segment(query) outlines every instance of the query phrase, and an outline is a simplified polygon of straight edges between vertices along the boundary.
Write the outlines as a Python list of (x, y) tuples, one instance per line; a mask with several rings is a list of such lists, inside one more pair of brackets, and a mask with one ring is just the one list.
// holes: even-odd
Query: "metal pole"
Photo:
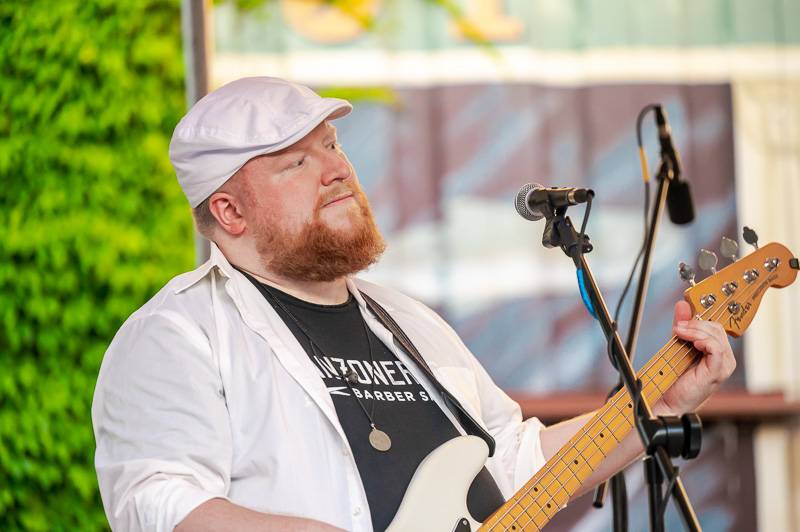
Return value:
[[(182, 38), (186, 78), (186, 93), (187, 109), (207, 94), (209, 85), (208, 66), (208, 39), (207, 22), (208, 5), (206, 0), (182, 0), (181, 9)], [(195, 230), (194, 237), (197, 265), (204, 263), (209, 258), (210, 252), (209, 242)]]

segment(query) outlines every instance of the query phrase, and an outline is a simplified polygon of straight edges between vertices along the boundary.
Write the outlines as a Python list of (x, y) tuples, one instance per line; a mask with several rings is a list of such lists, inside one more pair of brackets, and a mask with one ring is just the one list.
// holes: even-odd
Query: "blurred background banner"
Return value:
[[(664, 218), (656, 243), (650, 285), (635, 365), (640, 367), (669, 338), (672, 306), (685, 288), (676, 275), (679, 260), (695, 265), (699, 248), (718, 250), (721, 236), (739, 238), (743, 224), (756, 228), (763, 242), (778, 241), (800, 254), (800, 4), (795, 0), (533, 0), (241, 0), (206, 4), (184, 0), (7, 2), (0, 4), (0, 163), (3, 236), (0, 249), (0, 530), (100, 530), (107, 527), (96, 487), (89, 408), (101, 356), (122, 321), (172, 277), (196, 263), (190, 212), (167, 158), (169, 137), (189, 101), (233, 79), (251, 75), (277, 76), (310, 85), (323, 94), (351, 99), (355, 112), (336, 122), (341, 142), (358, 173), (389, 246), (384, 259), (364, 276), (397, 288), (431, 305), (449, 321), (499, 384), (522, 402), (525, 413), (549, 419), (593, 405), (615, 382), (601, 332), (580, 303), (573, 266), (559, 250), (545, 250), (540, 243), (543, 223), (526, 222), (513, 211), (512, 200), (523, 183), (592, 187), (597, 193), (587, 231), (596, 248), (588, 257), (613, 312), (643, 237), (643, 193), (634, 130), (638, 110), (648, 103), (664, 103), (696, 202), (696, 222), (679, 228)], [(701, 457), (682, 466), (685, 483), (706, 531), (799, 530), (800, 522), (800, 433), (794, 406), (800, 397), (800, 319), (796, 314), (797, 286), (769, 293), (744, 339), (732, 342), (739, 365), (726, 390), (744, 406), (710, 408)], [(560, 513), (547, 530), (609, 530), (611, 509), (591, 510), (586, 496)], [(627, 470), (632, 530), (647, 529), (646, 497), (639, 465)], [(652, 167), (657, 163), (657, 135), (650, 118), (642, 131)], [(632, 292), (619, 318), (626, 333)], [(669, 510), (667, 529), (680, 529), (677, 514)], [(776, 393), (774, 404), (747, 393)], [(576, 206), (569, 213), (577, 221), (584, 211)]]
[[(797, 250), (800, 219), (795, 205), (800, 198), (800, 83), (800, 29), (788, 21), (800, 21), (800, 3), (788, 1), (625, 1), (514, 0), (333, 2), (290, 0), (284, 2), (223, 4), (213, 8), (213, 45), (209, 63), (212, 88), (249, 74), (288, 78), (355, 101), (355, 113), (337, 122), (344, 147), (360, 176), (390, 246), (384, 259), (365, 276), (398, 288), (434, 307), (450, 322), (500, 385), (518, 398), (570, 391), (603, 392), (615, 381), (601, 332), (582, 307), (570, 261), (557, 250), (546, 250), (539, 244), (544, 223), (525, 222), (511, 207), (516, 192), (523, 183), (592, 187), (597, 193), (588, 230), (596, 249), (589, 259), (613, 311), (641, 243), (643, 190), (635, 142), (635, 116), (647, 103), (664, 103), (694, 194), (698, 216), (691, 226), (662, 225), (655, 249), (651, 281), (636, 363), (641, 366), (668, 338), (673, 305), (686, 287), (676, 276), (679, 260), (695, 265), (699, 248), (718, 250), (721, 236), (739, 237), (742, 225), (755, 226), (764, 241), (778, 240)], [(684, 467), (688, 487), (707, 530), (789, 530), (798, 526), (798, 437), (784, 427), (757, 429), (722, 418), (707, 433), (702, 456)], [(773, 294), (745, 342), (732, 342), (740, 365), (727, 387), (732, 390), (781, 391), (796, 399), (800, 387), (799, 342), (790, 332), (800, 324), (790, 308), (790, 294)], [(558, 515), (553, 529), (608, 530), (610, 512), (588, 510), (589, 497)], [(629, 470), (633, 530), (647, 528), (646, 499), (639, 466)], [(657, 137), (650, 121), (643, 132), (651, 162), (657, 161)], [(791, 467), (756, 484), (757, 471), (774, 470), (778, 462)], [(632, 293), (620, 317), (625, 332)], [(668, 528), (680, 527), (675, 514)]]

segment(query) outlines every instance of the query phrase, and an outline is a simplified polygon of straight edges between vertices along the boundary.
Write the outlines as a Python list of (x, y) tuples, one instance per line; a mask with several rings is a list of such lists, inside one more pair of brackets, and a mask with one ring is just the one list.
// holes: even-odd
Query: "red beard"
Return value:
[(314, 213), (314, 219), (303, 227), (299, 234), (291, 234), (273, 224), (260, 220), (257, 225), (256, 248), (260, 256), (264, 258), (267, 270), (284, 278), (296, 281), (328, 282), (363, 270), (376, 262), (385, 249), (385, 243), (376, 225), (366, 197), (358, 187), (352, 191), (359, 208), (359, 213), (349, 213), (353, 220), (354, 227), (347, 231), (332, 229), (321, 220), (320, 211), (323, 205), (335, 197), (342, 194), (343, 190), (334, 191), (319, 200)]

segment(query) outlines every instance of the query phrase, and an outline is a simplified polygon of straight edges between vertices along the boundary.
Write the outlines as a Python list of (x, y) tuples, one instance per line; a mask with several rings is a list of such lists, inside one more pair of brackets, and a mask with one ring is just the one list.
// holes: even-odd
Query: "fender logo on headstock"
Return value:
[(737, 330), (741, 330), (741, 322), (748, 313), (752, 307), (752, 303), (748, 302), (741, 306), (738, 313), (729, 317), (729, 327), (731, 328), (735, 327)]

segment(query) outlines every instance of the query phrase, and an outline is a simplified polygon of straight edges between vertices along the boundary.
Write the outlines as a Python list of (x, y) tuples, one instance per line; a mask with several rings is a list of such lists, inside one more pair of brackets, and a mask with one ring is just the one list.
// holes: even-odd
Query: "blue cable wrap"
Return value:
[(595, 319), (597, 319), (597, 316), (588, 293), (586, 289), (584, 277), (582, 268), (578, 268), (576, 271), (577, 274), (578, 284), (582, 300), (587, 310), (591, 316)]

